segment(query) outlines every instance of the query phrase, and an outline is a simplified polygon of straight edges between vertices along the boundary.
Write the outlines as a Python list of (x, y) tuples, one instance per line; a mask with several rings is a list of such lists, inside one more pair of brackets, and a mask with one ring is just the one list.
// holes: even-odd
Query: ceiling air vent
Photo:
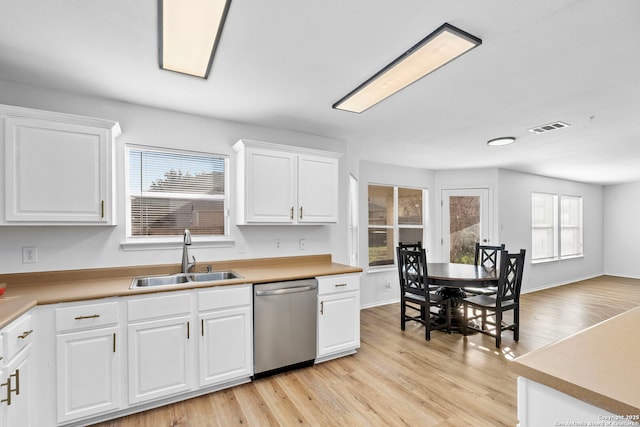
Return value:
[(534, 127), (535, 128), (528, 129), (529, 131), (534, 133), (539, 134), (562, 128), (569, 127), (570, 125), (566, 123), (559, 121), (547, 124)]

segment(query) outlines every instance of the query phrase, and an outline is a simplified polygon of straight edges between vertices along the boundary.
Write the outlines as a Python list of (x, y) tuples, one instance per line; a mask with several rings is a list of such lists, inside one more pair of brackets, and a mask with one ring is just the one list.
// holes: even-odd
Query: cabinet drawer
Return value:
[(351, 275), (345, 275), (323, 276), (317, 277), (318, 283), (318, 294), (320, 295), (339, 292), (359, 290), (360, 279), (358, 274), (353, 274)]
[(18, 352), (33, 340), (34, 331), (33, 327), (32, 316), (28, 314), (19, 318), (3, 329), (3, 337), (6, 359), (9, 360), (13, 358)]
[(171, 293), (162, 295), (129, 300), (128, 303), (128, 321), (134, 321), (167, 317), (179, 315), (191, 315), (191, 297), (190, 293)]
[(247, 284), (247, 285), (220, 286), (215, 288), (201, 291), (198, 294), (198, 311), (202, 311), (233, 307), (250, 305), (252, 300), (252, 285)]
[(100, 327), (104, 326), (117, 324), (119, 321), (119, 310), (117, 301), (116, 302), (102, 303), (78, 305), (69, 307), (58, 308), (55, 312), (56, 324), (56, 331), (61, 332), (66, 331)]

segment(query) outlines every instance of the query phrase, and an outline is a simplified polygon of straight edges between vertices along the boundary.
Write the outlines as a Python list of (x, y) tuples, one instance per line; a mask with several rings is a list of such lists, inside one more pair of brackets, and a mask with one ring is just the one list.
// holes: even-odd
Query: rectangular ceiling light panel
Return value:
[(160, 68), (200, 77), (207, 78), (229, 6), (231, 0), (158, 0), (159, 8), (159, 19), (160, 43), (159, 56)]
[(335, 104), (332, 108), (360, 113), (414, 82), (434, 71), (456, 58), (481, 44), (482, 40), (446, 23), (421, 41)]

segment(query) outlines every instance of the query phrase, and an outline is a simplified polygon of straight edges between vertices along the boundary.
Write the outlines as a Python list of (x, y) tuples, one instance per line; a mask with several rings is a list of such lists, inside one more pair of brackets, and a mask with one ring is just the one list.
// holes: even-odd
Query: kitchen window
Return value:
[(582, 197), (542, 193), (532, 193), (532, 260), (537, 261), (555, 260), (565, 258), (583, 256), (583, 210)]
[(128, 166), (127, 197), (128, 238), (166, 238), (170, 236), (182, 236), (185, 229), (189, 229), (193, 236), (206, 236), (213, 239), (228, 235), (227, 186), (228, 159), (224, 156), (213, 154), (133, 146), (127, 146), (127, 162)]
[(369, 267), (395, 266), (395, 248), (399, 242), (411, 243), (424, 242), (426, 190), (420, 189), (370, 184), (368, 188), (368, 225)]

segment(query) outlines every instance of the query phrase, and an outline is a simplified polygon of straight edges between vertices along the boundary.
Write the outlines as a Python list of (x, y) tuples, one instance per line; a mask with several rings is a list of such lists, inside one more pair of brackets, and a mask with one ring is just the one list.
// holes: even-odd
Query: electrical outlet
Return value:
[(31, 263), (37, 263), (37, 247), (33, 246), (29, 247), (23, 247), (22, 250), (22, 261), (24, 264)]
[(240, 239), (241, 240), (237, 240), (236, 243), (237, 253), (242, 254), (246, 253), (245, 252), (245, 245), (244, 240)]
[(280, 250), (282, 248), (281, 239), (275, 239), (275, 248), (276, 250)]
[(386, 282), (385, 287), (385, 291), (387, 292), (391, 292), (391, 284), (390, 282)]
[(306, 250), (306, 239), (302, 238), (303, 239), (299, 239), (299, 250)]

